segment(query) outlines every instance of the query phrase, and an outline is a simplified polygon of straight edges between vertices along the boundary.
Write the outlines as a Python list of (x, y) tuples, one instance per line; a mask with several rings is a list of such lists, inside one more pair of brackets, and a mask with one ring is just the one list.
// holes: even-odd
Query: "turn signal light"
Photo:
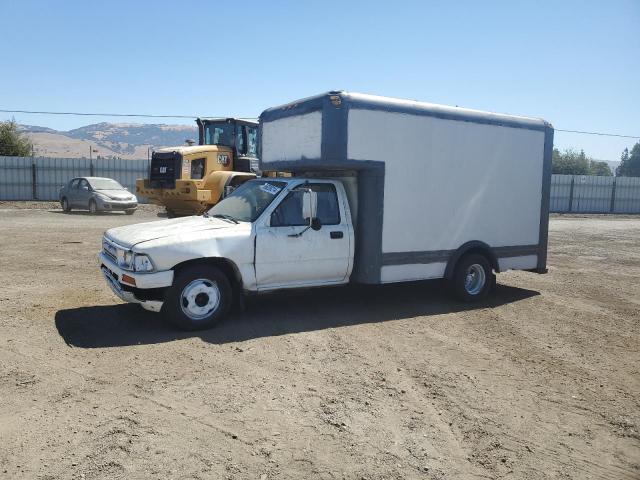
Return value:
[(134, 278), (126, 274), (123, 274), (121, 278), (121, 280), (123, 283), (127, 283), (133, 286), (136, 286), (136, 282)]

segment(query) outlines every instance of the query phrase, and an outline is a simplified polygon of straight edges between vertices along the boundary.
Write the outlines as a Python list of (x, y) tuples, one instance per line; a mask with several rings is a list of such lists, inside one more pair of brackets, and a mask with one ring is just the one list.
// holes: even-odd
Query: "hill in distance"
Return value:
[(29, 136), (33, 143), (36, 156), (75, 158), (89, 158), (89, 148), (93, 148), (92, 157), (99, 158), (147, 159), (148, 149), (155, 149), (163, 147), (184, 145), (187, 139), (198, 141), (198, 132), (196, 126), (159, 124), (109, 123), (104, 122), (90, 125), (67, 131), (60, 131), (45, 127), (26, 125), (20, 125), (20, 130)]

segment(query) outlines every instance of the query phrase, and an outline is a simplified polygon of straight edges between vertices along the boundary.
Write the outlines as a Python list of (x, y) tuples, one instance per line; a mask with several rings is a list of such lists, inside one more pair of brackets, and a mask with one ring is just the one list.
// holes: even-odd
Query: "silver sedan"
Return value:
[(116, 181), (110, 178), (96, 177), (79, 177), (73, 179), (65, 186), (60, 189), (60, 203), (63, 211), (68, 212), (74, 209), (87, 209), (92, 213), (96, 213), (100, 211), (124, 211), (129, 215), (134, 213), (138, 203), (136, 196), (131, 193)]

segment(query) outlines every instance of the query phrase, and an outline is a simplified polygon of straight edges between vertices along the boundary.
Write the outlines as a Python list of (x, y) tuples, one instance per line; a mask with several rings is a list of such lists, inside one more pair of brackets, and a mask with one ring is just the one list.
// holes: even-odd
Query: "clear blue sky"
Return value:
[[(601, 131), (640, 136), (640, 0), (582, 1), (364, 1), (360, 2), (308, 1), (58, 1), (1, 1), (0, 108), (30, 110), (255, 116), (267, 107), (332, 89), (341, 89), (546, 118), (558, 128)], [(617, 161), (622, 149), (636, 142), (630, 139), (612, 139), (556, 133), (556, 146), (582, 148), (593, 157)], [(97, 121), (121, 121), (188, 124), (188, 120), (147, 120), (14, 114), (18, 122), (66, 130)], [(0, 113), (2, 120), (12, 116)]]

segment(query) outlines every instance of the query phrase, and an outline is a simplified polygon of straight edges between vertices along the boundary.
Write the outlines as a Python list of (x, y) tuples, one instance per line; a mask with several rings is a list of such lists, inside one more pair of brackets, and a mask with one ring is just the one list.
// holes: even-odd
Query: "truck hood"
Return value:
[(184, 237), (194, 232), (231, 228), (237, 226), (226, 220), (211, 217), (207, 218), (200, 216), (192, 216), (190, 217), (157, 221), (146, 223), (136, 224), (113, 228), (105, 232), (105, 236), (119, 245), (126, 248), (131, 248), (140, 243), (173, 236), (179, 236)]

